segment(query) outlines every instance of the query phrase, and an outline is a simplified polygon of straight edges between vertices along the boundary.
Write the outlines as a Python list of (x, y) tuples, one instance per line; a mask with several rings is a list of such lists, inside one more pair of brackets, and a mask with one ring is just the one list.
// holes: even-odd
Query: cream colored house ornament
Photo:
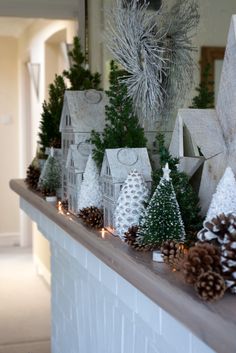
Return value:
[(215, 110), (207, 109), (187, 109), (179, 110), (169, 150), (172, 155), (180, 158), (180, 170), (184, 171), (191, 177), (197, 173), (201, 173), (199, 189), (199, 196), (202, 209), (202, 214), (205, 215), (208, 209), (213, 193), (227, 166), (231, 167), (234, 173), (236, 173), (236, 77), (236, 15), (234, 15), (231, 22), (221, 77), (217, 104)]

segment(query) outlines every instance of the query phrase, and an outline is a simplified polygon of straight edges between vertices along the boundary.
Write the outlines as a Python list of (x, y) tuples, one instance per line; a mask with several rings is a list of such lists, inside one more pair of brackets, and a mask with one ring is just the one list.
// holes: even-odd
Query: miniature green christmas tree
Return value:
[(184, 239), (185, 235), (184, 227), (183, 223), (170, 176), (170, 170), (167, 163), (163, 170), (164, 174), (149, 203), (147, 207), (144, 215), (141, 220), (138, 232), (138, 241), (141, 245), (153, 247), (159, 247), (163, 241), (170, 240), (174, 240), (179, 241)]
[(44, 195), (49, 196), (55, 196), (56, 194), (57, 188), (58, 190), (61, 186), (61, 166), (59, 162), (53, 155), (53, 148), (51, 148), (50, 154), (47, 159), (45, 163), (44, 167), (39, 180), (39, 188), (43, 193)]
[(64, 93), (66, 88), (63, 77), (59, 75), (55, 75), (55, 78), (53, 83), (49, 85), (49, 97), (48, 102), (44, 101), (43, 104), (43, 111), (41, 115), (42, 118), (40, 122), (39, 143), (40, 143), (42, 152), (45, 152), (45, 148), (48, 147), (61, 148), (61, 135), (59, 131), (60, 122), (62, 109), (63, 107)]
[(114, 61), (111, 61), (110, 68), (111, 66), (110, 79), (110, 89), (106, 92), (109, 98), (109, 105), (106, 106), (106, 125), (102, 136), (93, 130), (91, 134), (91, 143), (95, 145), (93, 153), (93, 157), (99, 167), (101, 166), (103, 159), (105, 149), (111, 148), (130, 147), (145, 147), (147, 142), (145, 137), (143, 128), (140, 125), (137, 117), (134, 113), (131, 99), (128, 96), (127, 89), (124, 83), (122, 83), (121, 77), (123, 72), (119, 70)]
[(177, 167), (180, 160), (171, 156), (168, 150), (165, 146), (164, 141), (164, 134), (158, 134), (156, 140), (158, 145), (157, 149), (160, 159), (160, 168), (153, 172), (153, 193), (159, 183), (162, 176), (162, 169), (167, 162), (171, 171), (171, 176), (172, 182), (175, 192), (186, 231), (187, 237), (196, 231), (201, 229), (202, 221), (200, 214), (199, 200), (197, 194), (193, 189), (190, 183), (187, 175), (183, 172), (178, 171)]
[(64, 70), (63, 74), (70, 82), (71, 87), (69, 88), (72, 90), (77, 90), (98, 89), (100, 82), (100, 74), (96, 72), (95, 74), (91, 74), (89, 70), (85, 68), (85, 57), (81, 49), (80, 40), (78, 37), (74, 37), (73, 44), (73, 49), (69, 53), (72, 63), (72, 67), (68, 70)]
[(196, 90), (198, 93), (192, 100), (192, 106), (189, 108), (204, 109), (214, 108), (214, 99), (213, 82), (209, 80), (209, 76), (211, 67), (209, 63), (204, 69), (203, 74), (203, 79), (200, 83)]

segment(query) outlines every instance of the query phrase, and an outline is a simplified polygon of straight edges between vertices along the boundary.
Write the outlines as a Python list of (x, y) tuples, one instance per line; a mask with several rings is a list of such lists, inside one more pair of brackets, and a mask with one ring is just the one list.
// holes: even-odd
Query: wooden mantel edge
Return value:
[(220, 301), (214, 304), (207, 304), (200, 301), (196, 296), (192, 288), (185, 285), (180, 277), (169, 270), (165, 264), (157, 264), (152, 262), (150, 254), (146, 253), (138, 253), (132, 250), (125, 244), (118, 239), (111, 236), (108, 240), (104, 240), (97, 234), (91, 231), (79, 223), (71, 221), (67, 218), (58, 213), (57, 209), (53, 207), (36, 194), (27, 188), (23, 180), (10, 180), (10, 185), (11, 189), (54, 222), (72, 237), (84, 246), (102, 261), (142, 292), (154, 302), (183, 324), (199, 338), (217, 352), (231, 353), (236, 352), (236, 341), (235, 337), (236, 327), (236, 302), (235, 297), (231, 295), (227, 295)]

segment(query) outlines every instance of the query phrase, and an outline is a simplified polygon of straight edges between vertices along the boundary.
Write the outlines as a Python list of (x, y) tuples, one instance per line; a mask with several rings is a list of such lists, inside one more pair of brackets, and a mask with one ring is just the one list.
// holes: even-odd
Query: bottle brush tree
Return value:
[(39, 137), (39, 141), (41, 148), (42, 152), (45, 152), (45, 148), (48, 147), (61, 148), (61, 135), (59, 131), (60, 122), (63, 105), (64, 97), (64, 93), (66, 88), (65, 83), (63, 77), (59, 75), (55, 75), (55, 78), (53, 83), (49, 85), (49, 97), (48, 102), (44, 101), (43, 104), (43, 111), (41, 115), (40, 128)]
[(100, 82), (100, 74), (98, 73), (92, 74), (89, 70), (85, 68), (85, 57), (83, 54), (81, 47), (80, 40), (78, 37), (74, 37), (73, 42), (73, 47), (71, 51), (69, 51), (69, 56), (71, 59), (71, 66), (69, 70), (64, 70), (63, 75), (69, 80), (70, 84), (70, 90), (77, 90), (98, 89)]
[(186, 235), (186, 239), (191, 233), (201, 229), (202, 221), (200, 214), (199, 200), (197, 194), (193, 189), (190, 183), (187, 175), (183, 172), (178, 171), (178, 167), (179, 159), (172, 156), (170, 154), (164, 143), (164, 134), (158, 134), (156, 139), (158, 148), (158, 152), (160, 160), (160, 168), (153, 172), (153, 193), (159, 183), (162, 176), (162, 169), (167, 162), (171, 170), (171, 177), (176, 196), (179, 206), (182, 217), (184, 223), (187, 236)]
[(142, 245), (150, 247), (159, 247), (163, 241), (170, 240), (183, 241), (185, 234), (184, 226), (172, 183), (169, 174), (171, 173), (167, 163), (163, 170), (164, 174), (161, 179), (150, 201), (140, 222), (138, 233), (138, 242)]
[(93, 151), (93, 157), (99, 167), (101, 166), (103, 159), (105, 149), (112, 148), (128, 147), (132, 148), (142, 147), (146, 147), (147, 141), (144, 134), (144, 130), (140, 125), (138, 119), (133, 110), (132, 101), (128, 96), (126, 85), (122, 81), (123, 72), (119, 70), (117, 64), (113, 61), (111, 61), (110, 68), (110, 87), (107, 93), (109, 100), (109, 104), (105, 107), (106, 121), (105, 128), (101, 136), (98, 132), (93, 130), (91, 134), (91, 142), (95, 147)]
[(44, 167), (40, 176), (39, 183), (38, 185), (40, 190), (42, 191), (44, 195), (49, 196), (55, 196), (57, 191), (61, 186), (61, 166), (59, 162), (53, 155), (53, 148), (51, 148), (51, 152), (46, 161)]

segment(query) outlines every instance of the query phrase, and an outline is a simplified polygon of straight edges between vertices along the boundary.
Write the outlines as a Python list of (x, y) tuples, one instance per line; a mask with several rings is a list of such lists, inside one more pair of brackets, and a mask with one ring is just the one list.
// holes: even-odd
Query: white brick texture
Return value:
[(21, 201), (21, 208), (36, 222), (46, 238), (50, 239), (51, 249), (51, 259), (52, 279), (51, 283), (52, 323), (52, 353), (215, 353), (196, 337), (192, 333), (133, 286), (68, 235), (59, 227), (25, 201)]

